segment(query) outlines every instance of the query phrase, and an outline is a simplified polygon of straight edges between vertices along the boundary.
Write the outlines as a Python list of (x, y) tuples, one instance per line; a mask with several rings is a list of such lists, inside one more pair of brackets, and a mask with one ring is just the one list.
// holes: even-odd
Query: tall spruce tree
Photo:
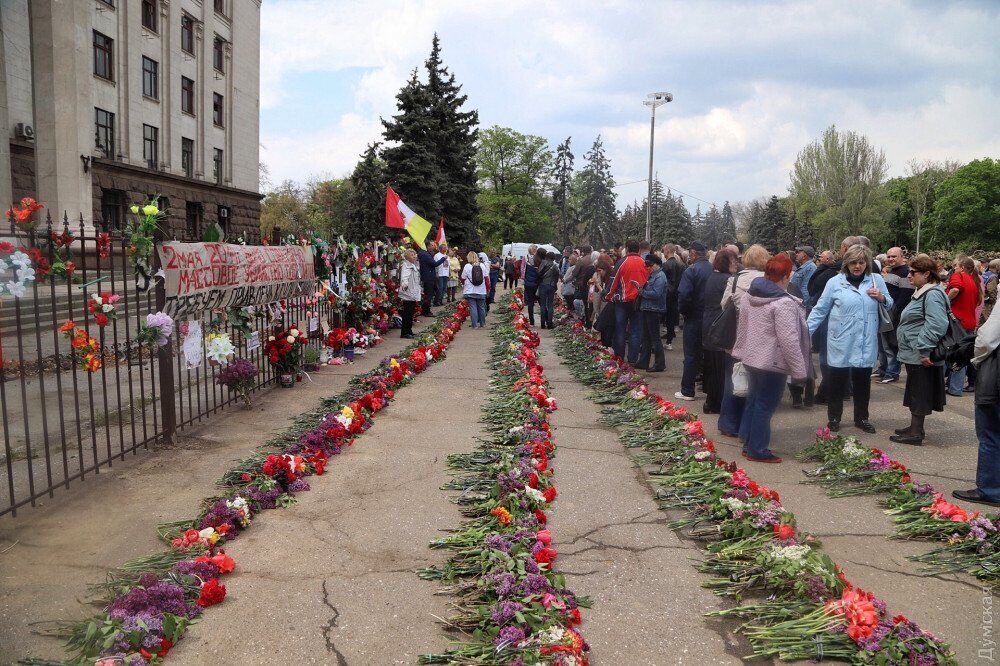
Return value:
[[(691, 216), (684, 203), (682, 197), (674, 197), (669, 189), (663, 199), (662, 207), (664, 212), (660, 217), (659, 232), (654, 238), (660, 243), (671, 243), (685, 246), (694, 238)], [(656, 188), (658, 181), (654, 181), (654, 205)]]
[(475, 163), (478, 116), (476, 111), (462, 111), (467, 100), (454, 76), (442, 62), (439, 38), (435, 34), (430, 55), (426, 61), (427, 83), (422, 83), (414, 70), (408, 82), (397, 95), (397, 114), (389, 121), (383, 120), (385, 142), (392, 144), (383, 150), (387, 179), (400, 196), (413, 210), (433, 223), (444, 216), (450, 241), (465, 246), (478, 245), (476, 193), (477, 183)]
[(615, 228), (618, 217), (615, 202), (617, 196), (613, 189), (614, 181), (611, 173), (610, 162), (605, 153), (599, 134), (589, 151), (585, 154), (586, 164), (581, 173), (580, 185), (582, 190), (581, 195), (580, 214), (586, 239), (593, 245), (607, 246), (619, 240), (615, 236)]
[(700, 204), (697, 204), (695, 213), (692, 217), (691, 222), (692, 232), (694, 237), (704, 242), (705, 226), (705, 219), (700, 208)]
[(571, 187), (573, 178), (573, 168), (574, 156), (570, 148), (571, 137), (567, 137), (557, 148), (556, 154), (554, 176), (553, 202), (557, 210), (559, 222), (557, 227), (559, 235), (564, 246), (572, 241), (573, 224), (570, 208)]
[(737, 240), (735, 218), (732, 208), (727, 200), (722, 208), (719, 235), (719, 242), (723, 244), (732, 243)]
[(478, 190), (476, 158), (479, 119), (477, 110), (462, 111), (468, 96), (461, 93), (462, 87), (443, 63), (439, 38), (435, 33), (432, 43), (432, 51), (425, 64), (428, 75), (427, 89), (430, 95), (430, 107), (433, 134), (429, 138), (437, 148), (435, 152), (438, 170), (443, 175), (440, 190), (442, 208), (440, 214), (445, 218), (450, 240), (462, 247), (479, 246), (477, 194)]
[(345, 233), (345, 237), (349, 242), (360, 243), (386, 235), (384, 210), (386, 178), (384, 162), (378, 156), (379, 143), (374, 143), (369, 145), (353, 172), (350, 179), (353, 186), (348, 201), (348, 216)]
[(713, 249), (719, 247), (722, 242), (720, 233), (721, 227), (721, 215), (714, 202), (705, 214), (703, 221), (703, 230), (701, 234), (701, 238), (708, 248)]

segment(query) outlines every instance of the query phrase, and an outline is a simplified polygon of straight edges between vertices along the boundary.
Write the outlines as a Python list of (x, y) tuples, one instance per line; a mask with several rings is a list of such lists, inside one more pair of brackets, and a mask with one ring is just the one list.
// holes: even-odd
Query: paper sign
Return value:
[(260, 348), (260, 336), (258, 331), (253, 331), (250, 335), (246, 342), (246, 349), (247, 353), (252, 352)]
[(318, 330), (319, 326), (319, 317), (314, 317), (309, 320), (309, 327), (308, 331), (311, 333)]
[(187, 323), (187, 334), (183, 337), (182, 350), (188, 370), (201, 365), (203, 354), (202, 326), (200, 320), (195, 320)]

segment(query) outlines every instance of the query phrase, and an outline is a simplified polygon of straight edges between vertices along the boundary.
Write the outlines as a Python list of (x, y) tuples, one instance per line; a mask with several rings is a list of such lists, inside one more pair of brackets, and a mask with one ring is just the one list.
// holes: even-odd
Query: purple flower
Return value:
[(486, 548), (503, 552), (509, 554), (511, 549), (511, 544), (502, 535), (496, 534), (492, 534), (485, 539), (483, 544)]
[(173, 570), (177, 575), (183, 575), (194, 576), (203, 581), (206, 581), (212, 578), (218, 578), (220, 574), (218, 567), (210, 562), (183, 561), (174, 565)]
[(505, 600), (490, 608), (490, 614), (492, 622), (499, 626), (503, 626), (507, 624), (513, 619), (515, 615), (523, 609), (523, 605), (515, 601)]
[(523, 597), (527, 597), (535, 595), (541, 595), (547, 592), (554, 591), (545, 575), (541, 575), (537, 573), (526, 575), (518, 587), (518, 593)]
[(146, 324), (148, 328), (159, 329), (157, 345), (162, 346), (166, 345), (173, 330), (173, 319), (168, 315), (162, 312), (148, 313), (146, 319)]
[(537, 564), (534, 559), (526, 559), (524, 562), (524, 566), (526, 573), (531, 574), (539, 574), (540, 570)]
[(296, 478), (296, 480), (290, 483), (288, 487), (289, 492), (297, 492), (306, 491), (310, 490), (310, 485), (305, 479), (301, 478)]
[(514, 591), (515, 578), (513, 574), (504, 571), (504, 573), (490, 574), (485, 577), (486, 582), (493, 587), (495, 593), (502, 599), (506, 598), (512, 595)]
[(878, 471), (885, 471), (891, 468), (891, 460), (884, 452), (881, 456), (869, 460), (868, 465), (870, 469)]
[(915, 493), (920, 494), (931, 494), (934, 492), (934, 488), (929, 484), (914, 484), (913, 489)]
[(512, 626), (507, 626), (500, 630), (499, 636), (494, 641), (495, 646), (500, 647), (507, 645), (515, 646), (526, 638), (523, 630), (518, 627)]

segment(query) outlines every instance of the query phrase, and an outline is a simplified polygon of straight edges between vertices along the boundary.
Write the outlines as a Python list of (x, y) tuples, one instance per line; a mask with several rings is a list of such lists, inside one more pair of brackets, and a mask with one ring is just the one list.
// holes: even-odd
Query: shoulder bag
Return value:
[(737, 333), (739, 315), (738, 310), (732, 297), (735, 292), (739, 277), (744, 272), (739, 272), (733, 276), (733, 284), (730, 294), (730, 299), (722, 310), (711, 323), (704, 334), (704, 343), (708, 346), (716, 349), (727, 350), (732, 349), (735, 344)]

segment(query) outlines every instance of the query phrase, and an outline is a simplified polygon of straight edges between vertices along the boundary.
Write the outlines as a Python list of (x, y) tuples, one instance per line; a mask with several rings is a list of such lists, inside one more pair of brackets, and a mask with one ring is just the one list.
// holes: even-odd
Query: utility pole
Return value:
[(648, 189), (646, 222), (645, 239), (648, 243), (651, 239), (652, 190), (654, 151), (655, 117), (655, 110), (657, 106), (671, 102), (674, 98), (670, 92), (656, 92), (647, 95), (647, 100), (643, 103), (651, 108), (650, 146), (649, 155)]

